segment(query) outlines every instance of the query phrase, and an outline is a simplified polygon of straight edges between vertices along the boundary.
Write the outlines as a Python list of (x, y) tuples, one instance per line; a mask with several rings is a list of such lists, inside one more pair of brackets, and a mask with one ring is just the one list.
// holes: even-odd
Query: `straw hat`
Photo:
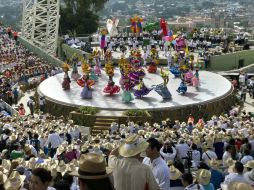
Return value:
[(254, 167), (254, 160), (250, 160), (252, 161), (248, 161), (244, 166), (244, 167), (253, 169)]
[(0, 172), (0, 185), (4, 184), (6, 182), (7, 178), (7, 176), (2, 172)]
[(2, 163), (3, 168), (9, 171), (11, 168), (11, 161), (9, 160), (4, 159), (3, 158)]
[(244, 173), (244, 177), (246, 181), (247, 179), (247, 182), (253, 186), (254, 184), (254, 169), (251, 170), (251, 171)]
[(139, 136), (135, 134), (127, 138), (125, 142), (119, 146), (119, 154), (124, 157), (131, 157), (136, 155), (146, 150), (149, 144), (149, 143), (144, 140), (141, 140)]
[(20, 188), (23, 184), (26, 177), (27, 176), (21, 175), (16, 171), (13, 171), (10, 176), (6, 181), (4, 184), (5, 189), (8, 190), (19, 190)]
[(253, 189), (250, 184), (242, 182), (235, 181), (230, 183), (229, 182), (228, 189), (229, 190), (253, 190)]
[(171, 180), (175, 180), (179, 179), (182, 175), (182, 173), (176, 168), (172, 165), (171, 165), (169, 169), (170, 171), (170, 178)]
[(36, 164), (36, 160), (33, 156), (29, 161), (26, 161), (27, 164), (26, 164), (29, 169), (34, 169)]
[(209, 162), (209, 166), (214, 169), (219, 169), (220, 165), (220, 162), (219, 161), (215, 159), (211, 159)]
[(79, 166), (78, 171), (74, 171), (69, 175), (75, 176), (79, 178), (88, 179), (102, 179), (108, 177), (108, 175), (112, 173), (112, 171), (106, 170), (105, 160), (103, 156), (95, 153), (89, 153), (81, 156), (79, 162)]
[(59, 163), (59, 164), (56, 169), (57, 169), (57, 172), (60, 172), (63, 176), (65, 172), (67, 167), (63, 160), (62, 159)]
[(199, 171), (198, 169), (197, 176), (197, 181), (202, 185), (206, 185), (210, 183), (211, 176), (211, 172), (208, 170), (204, 169), (200, 169)]
[(60, 155), (65, 151), (65, 147), (61, 146), (60, 146), (57, 148), (56, 155)]
[(9, 137), (10, 141), (14, 141), (17, 140), (17, 134), (16, 136), (13, 132), (12, 135)]

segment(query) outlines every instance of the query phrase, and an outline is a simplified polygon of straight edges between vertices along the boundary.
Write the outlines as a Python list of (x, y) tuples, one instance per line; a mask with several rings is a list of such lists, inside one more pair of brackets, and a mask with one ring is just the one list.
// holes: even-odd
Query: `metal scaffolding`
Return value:
[(23, 8), (22, 31), (22, 36), (31, 43), (42, 49), (48, 53), (52, 55), (56, 55), (59, 24), (60, 15), (59, 17), (60, 0), (23, 0)]

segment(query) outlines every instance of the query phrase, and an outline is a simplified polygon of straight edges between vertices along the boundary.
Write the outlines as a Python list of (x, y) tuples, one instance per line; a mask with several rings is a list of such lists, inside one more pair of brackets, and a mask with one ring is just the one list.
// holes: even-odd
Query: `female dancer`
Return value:
[(172, 96), (167, 87), (167, 85), (169, 81), (169, 73), (165, 71), (164, 72), (161, 68), (161, 77), (162, 77), (164, 82), (161, 84), (155, 86), (155, 90), (158, 94), (162, 96), (163, 99), (170, 99)]
[(141, 98), (146, 95), (150, 93), (150, 91), (154, 88), (147, 88), (144, 83), (143, 80), (143, 78), (140, 78), (139, 81), (138, 88), (135, 90), (134, 95), (139, 98)]

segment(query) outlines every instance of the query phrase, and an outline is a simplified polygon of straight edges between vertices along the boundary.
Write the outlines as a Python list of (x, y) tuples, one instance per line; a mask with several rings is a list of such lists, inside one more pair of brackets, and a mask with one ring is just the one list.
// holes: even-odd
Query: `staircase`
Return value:
[(91, 134), (92, 136), (96, 136), (98, 134), (102, 134), (106, 131), (110, 131), (111, 127), (111, 123), (113, 122), (117, 122), (115, 123), (119, 124), (119, 120), (117, 116), (97, 116), (95, 123), (91, 130)]

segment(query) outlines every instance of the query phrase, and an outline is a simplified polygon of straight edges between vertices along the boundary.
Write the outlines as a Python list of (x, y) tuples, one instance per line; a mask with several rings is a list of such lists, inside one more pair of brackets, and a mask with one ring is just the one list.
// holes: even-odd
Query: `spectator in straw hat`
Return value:
[(112, 173), (111, 171), (106, 169), (105, 160), (103, 156), (95, 153), (88, 153), (81, 156), (79, 162), (79, 167), (77, 171), (73, 171), (70, 175), (78, 177), (79, 189), (82, 190), (112, 190), (114, 189), (109, 178), (110, 174)]
[(155, 139), (155, 138), (151, 138), (146, 141), (150, 144), (149, 145), (146, 150), (146, 154), (147, 156), (143, 161), (144, 164), (151, 166), (154, 176), (159, 185), (161, 190), (168, 190), (170, 187), (170, 175), (169, 170), (167, 164), (163, 158), (161, 157), (160, 152), (161, 145), (158, 140)]
[[(229, 184), (226, 190), (253, 190), (253, 188), (250, 184), (242, 182), (236, 182), (238, 181), (234, 182), (233, 182)], [(224, 190), (223, 187), (222, 190)]]
[(202, 185), (198, 184), (193, 182), (193, 177), (191, 173), (184, 173), (182, 176), (182, 180), (183, 186), (186, 188), (183, 190), (204, 190)]
[(7, 178), (7, 176), (2, 172), (0, 172), (0, 189), (3, 190), (4, 190), (4, 183), (6, 182)]
[(181, 179), (182, 173), (176, 168), (172, 165), (171, 165), (169, 169), (170, 173), (170, 190), (182, 190), (184, 189)]
[(221, 171), (219, 171), (220, 164), (218, 160), (212, 159), (209, 163), (211, 174), (211, 178), (210, 182), (213, 184), (215, 189), (219, 189), (220, 188), (220, 184), (224, 181), (223, 173), (222, 175)]
[(210, 163), (208, 162), (213, 159), (217, 159), (217, 157), (216, 153), (212, 150), (213, 148), (213, 144), (209, 142), (207, 142), (206, 147), (205, 145), (206, 150), (202, 155), (202, 159), (206, 164)]
[(248, 161), (244, 166), (245, 167), (247, 171), (252, 171), (250, 170), (254, 169), (254, 160), (250, 160), (252, 161)]
[(244, 172), (244, 177), (247, 182), (254, 187), (254, 169), (252, 169), (252, 170), (245, 173)]
[(13, 171), (4, 184), (4, 186), (5, 190), (26, 190), (23, 187), (24, 181), (26, 177), (24, 175), (20, 175), (17, 171)]
[(211, 176), (211, 172), (210, 171), (205, 169), (200, 169), (202, 170), (198, 170), (196, 178), (198, 183), (202, 185), (204, 189), (205, 190), (214, 190), (214, 187), (212, 183), (210, 183)]
[(129, 136), (124, 143), (117, 148), (112, 151), (109, 157), (109, 166), (113, 169), (113, 173), (115, 185), (116, 190), (141, 190), (145, 189), (154, 190), (158, 190), (160, 189), (153, 175), (151, 168), (148, 166), (143, 164), (139, 161), (140, 157), (140, 153), (145, 151), (150, 144), (144, 140), (142, 140), (139, 136), (135, 134), (136, 135)]

